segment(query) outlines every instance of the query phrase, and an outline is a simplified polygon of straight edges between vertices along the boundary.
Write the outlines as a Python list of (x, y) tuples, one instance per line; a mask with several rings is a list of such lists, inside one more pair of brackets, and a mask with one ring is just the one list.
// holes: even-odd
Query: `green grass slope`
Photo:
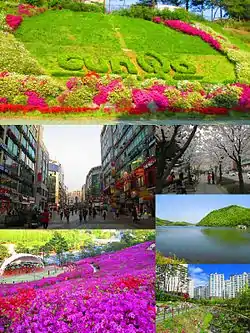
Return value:
[(234, 227), (238, 225), (245, 225), (250, 226), (250, 209), (248, 208), (243, 207), (235, 205), (230, 205), (232, 206), (225, 207), (218, 210), (215, 210), (211, 212), (202, 219), (197, 225), (200, 226), (211, 226), (218, 227), (223, 226)]
[[(37, 59), (40, 65), (46, 70), (47, 74), (65, 73), (72, 77), (77, 71), (65, 71), (60, 64), (59, 57), (66, 55), (76, 55), (80, 59), (90, 55), (92, 63), (99, 65), (100, 57), (107, 61), (113, 58), (126, 58), (137, 70), (138, 74), (144, 78), (145, 74), (137, 62), (137, 57), (142, 53), (153, 51), (158, 53), (167, 61), (179, 60), (192, 62), (196, 69), (196, 76), (203, 76), (202, 82), (218, 83), (235, 79), (234, 65), (225, 57), (199, 38), (178, 32), (165, 26), (144, 20), (114, 15), (106, 15), (98, 13), (72, 12), (68, 10), (48, 11), (41, 15), (26, 18), (15, 34), (16, 38), (23, 43), (32, 56)], [(83, 66), (78, 70), (78, 74), (84, 73), (87, 69), (83, 61)], [(175, 75), (172, 70), (167, 75), (166, 82)], [(127, 74), (127, 70), (123, 66), (122, 70)], [(109, 64), (109, 73), (113, 72)]]
[(193, 224), (187, 222), (181, 221), (173, 222), (168, 220), (164, 220), (157, 217), (156, 220), (156, 225), (159, 226), (193, 226)]

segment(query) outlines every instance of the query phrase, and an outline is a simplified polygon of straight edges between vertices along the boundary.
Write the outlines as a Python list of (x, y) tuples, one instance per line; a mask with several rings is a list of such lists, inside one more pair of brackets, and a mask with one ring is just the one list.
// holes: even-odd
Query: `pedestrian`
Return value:
[(213, 170), (212, 173), (212, 184), (215, 184), (215, 175)]
[(137, 210), (135, 206), (133, 206), (132, 211), (132, 216), (133, 222), (137, 222), (138, 221), (138, 217)]
[(97, 214), (96, 208), (94, 206), (93, 211), (93, 218), (94, 220)]
[(103, 214), (104, 221), (105, 221), (107, 216), (107, 212), (105, 208), (103, 210), (102, 216)]
[(176, 182), (176, 194), (187, 194), (184, 181), (184, 174), (182, 172), (179, 174), (179, 178)]
[(119, 209), (117, 207), (115, 214), (117, 219), (119, 219)]
[(172, 184), (173, 184), (175, 177), (174, 171), (171, 171), (170, 175), (167, 177), (167, 181), (169, 185)]
[(70, 210), (67, 208), (65, 211), (65, 215), (67, 222), (67, 224), (69, 224)]
[(49, 218), (50, 216), (48, 210), (45, 208), (43, 213), (41, 215), (41, 222), (43, 226), (44, 229), (47, 229), (48, 228)]
[(92, 209), (93, 208), (89, 207), (88, 214), (89, 214), (89, 218), (91, 218), (92, 214)]
[(113, 219), (115, 220), (116, 218), (116, 209), (114, 208), (112, 208)]
[(83, 212), (81, 208), (79, 211), (79, 217), (80, 225), (82, 222), (83, 216)]
[(83, 214), (84, 222), (86, 222), (86, 220), (88, 212), (86, 208), (83, 209)]
[(72, 216), (74, 215), (74, 208), (73, 207), (71, 208)]
[(63, 210), (62, 208), (60, 212), (60, 216), (61, 222), (63, 219), (63, 213), (64, 215)]
[(207, 179), (209, 185), (211, 182), (211, 175), (209, 171), (208, 174)]

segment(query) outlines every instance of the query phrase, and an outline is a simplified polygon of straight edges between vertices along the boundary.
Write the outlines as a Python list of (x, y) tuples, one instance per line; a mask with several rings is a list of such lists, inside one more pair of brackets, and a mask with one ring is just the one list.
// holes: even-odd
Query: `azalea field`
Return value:
[[(37, 281), (13, 284), (5, 284), (1, 286), (0, 295), (0, 332), (31, 333), (45, 332), (84, 333), (90, 332), (103, 333), (107, 332), (136, 333), (154, 332), (155, 328), (155, 294), (154, 290), (155, 276), (155, 254), (153, 250), (148, 248), (153, 242), (146, 242), (112, 253), (108, 253), (78, 261), (74, 270), (60, 274), (56, 277), (47, 278)], [(100, 270), (94, 273), (90, 265), (91, 261), (99, 266)]]
[(38, 7), (22, 4), (15, 6), (2, 8), (0, 16), (0, 51), (2, 55), (0, 61), (0, 106), (1, 118), (57, 118), (87, 119), (91, 118), (106, 119), (141, 119), (192, 118), (203, 119), (248, 118), (250, 109), (250, 48), (248, 44), (230, 35), (215, 25), (194, 20), (168, 19), (164, 13), (145, 19), (129, 17), (120, 11), (105, 15), (101, 7), (93, 12), (79, 11), (58, 7)]

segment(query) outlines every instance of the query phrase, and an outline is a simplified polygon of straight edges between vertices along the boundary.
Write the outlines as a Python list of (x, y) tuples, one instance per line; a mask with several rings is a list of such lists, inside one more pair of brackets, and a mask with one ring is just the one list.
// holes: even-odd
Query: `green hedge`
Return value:
[(186, 22), (199, 21), (205, 21), (205, 20), (202, 16), (189, 12), (182, 8), (171, 11), (167, 9), (161, 10), (160, 10), (146, 6), (140, 5), (136, 4), (138, 5), (133, 5), (129, 8), (127, 9), (123, 9), (116, 11), (112, 12), (112, 15), (129, 16), (127, 17), (140, 18), (146, 20), (152, 21), (152, 17), (158, 16), (164, 19), (173, 20), (181, 20)]
[(202, 80), (203, 78), (203, 76), (195, 75), (189, 75), (179, 74), (175, 74), (173, 78), (175, 80)]
[(83, 57), (76, 54), (64, 54), (60, 56), (59, 55), (58, 62), (59, 66), (67, 70), (77, 71), (82, 69), (84, 65)]
[[(101, 5), (97, 4), (88, 4), (66, 0), (62, 0), (57, 3), (57, 5), (58, 5), (65, 9), (68, 9), (72, 11), (83, 12), (100, 12), (104, 13), (104, 7), (101, 3)], [(55, 1), (57, 2), (56, 0), (54, 0), (55, 3)]]
[(109, 65), (108, 61), (102, 58), (99, 58), (98, 63), (98, 65), (93, 59), (93, 57), (89, 56), (85, 56), (84, 58), (84, 62), (87, 69), (91, 71), (94, 71), (100, 73), (107, 73), (109, 70)]
[(177, 73), (186, 74), (194, 74), (196, 73), (196, 69), (194, 65), (193, 64), (189, 62), (176, 60), (177, 61), (171, 61), (171, 66), (175, 72), (176, 71)]
[[(158, 72), (168, 73), (170, 70), (170, 62), (163, 57), (159, 54), (153, 51), (150, 51), (143, 54), (138, 55), (137, 58), (137, 62), (140, 67), (147, 73), (160, 73)], [(151, 59), (149, 58), (147, 57), (151, 57)]]
[(121, 57), (114, 57), (110, 59), (110, 62), (113, 75), (114, 74), (122, 74), (125, 72), (122, 70), (122, 66), (123, 66), (128, 69), (127, 70), (129, 74), (136, 74), (138, 73), (137, 69), (134, 65), (130, 60), (129, 58)]

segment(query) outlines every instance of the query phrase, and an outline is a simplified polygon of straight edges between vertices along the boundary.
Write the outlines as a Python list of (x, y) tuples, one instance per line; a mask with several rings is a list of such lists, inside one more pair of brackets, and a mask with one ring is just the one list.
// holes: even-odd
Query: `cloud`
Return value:
[(194, 282), (194, 286), (196, 287), (200, 286), (204, 286), (208, 284), (209, 279), (209, 275), (205, 273), (204, 272), (202, 268), (198, 267), (189, 266), (189, 274), (192, 279)]

